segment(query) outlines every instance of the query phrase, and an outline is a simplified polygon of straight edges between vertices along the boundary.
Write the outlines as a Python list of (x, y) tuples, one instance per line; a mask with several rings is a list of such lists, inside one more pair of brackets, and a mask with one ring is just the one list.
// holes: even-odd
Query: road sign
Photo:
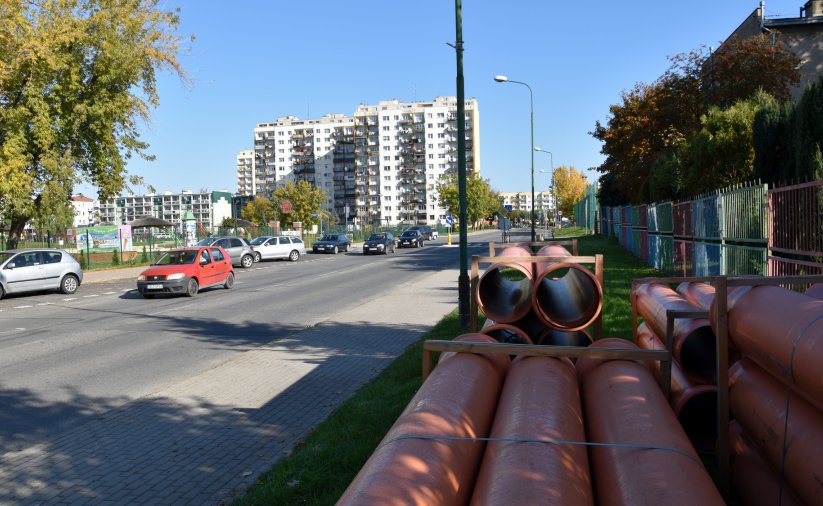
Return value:
[(498, 209), (497, 213), (504, 217), (508, 217), (508, 213), (509, 211), (505, 206), (502, 206)]
[(451, 225), (455, 222), (454, 221), (453, 217), (449, 215), (450, 216), (447, 216), (445, 220), (446, 222), (446, 224)]
[(505, 208), (507, 212), (511, 212), (513, 209), (513, 205), (504, 205), (504, 209)]

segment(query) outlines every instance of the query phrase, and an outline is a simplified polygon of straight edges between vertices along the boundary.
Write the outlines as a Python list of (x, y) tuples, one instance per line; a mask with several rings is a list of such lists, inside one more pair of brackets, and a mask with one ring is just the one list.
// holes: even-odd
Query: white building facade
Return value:
[[(326, 192), (325, 210), (342, 222), (382, 224), (437, 224), (444, 222), (447, 211), (438, 205), (437, 184), (441, 177), (457, 174), (457, 103), (455, 97), (437, 97), (434, 101), (405, 103), (397, 100), (382, 101), (376, 105), (360, 105), (352, 116), (328, 114), (317, 120), (303, 120), (293, 117), (280, 117), (276, 122), (259, 124), (254, 130), (254, 151), (249, 161), (249, 150), (239, 152), (237, 159), (238, 194), (270, 197), (275, 188), (288, 182), (307, 181)], [(479, 111), (475, 98), (465, 101), (465, 145), (467, 174), (479, 173)]]
[(74, 209), (74, 218), (73, 227), (85, 227), (95, 224), (98, 205), (96, 200), (80, 194), (71, 197), (71, 203)]
[(214, 231), (219, 227), (225, 218), (232, 216), (232, 195), (227, 191), (195, 192), (184, 190), (179, 193), (165, 192), (161, 194), (130, 195), (117, 197), (99, 203), (99, 223), (105, 225), (113, 225), (126, 224), (136, 219), (146, 217), (155, 217), (174, 223), (175, 230), (182, 231), (182, 220), (187, 211), (191, 211), (195, 218), (197, 225), (209, 231)]

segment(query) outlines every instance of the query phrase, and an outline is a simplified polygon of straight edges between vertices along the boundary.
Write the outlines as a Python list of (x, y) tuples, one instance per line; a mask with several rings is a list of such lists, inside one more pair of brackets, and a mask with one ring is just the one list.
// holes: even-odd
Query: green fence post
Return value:
[(86, 264), (87, 264), (86, 268), (87, 270), (91, 269), (90, 250), (90, 229), (91, 228), (87, 227), (86, 242)]

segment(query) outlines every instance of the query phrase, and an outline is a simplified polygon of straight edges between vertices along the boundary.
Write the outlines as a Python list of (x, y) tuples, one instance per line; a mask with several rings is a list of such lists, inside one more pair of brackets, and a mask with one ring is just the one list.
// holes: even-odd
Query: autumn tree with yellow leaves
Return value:
[(574, 214), (574, 207), (584, 196), (587, 183), (583, 173), (577, 171), (574, 166), (560, 166), (555, 169), (553, 174), (558, 208), (562, 213), (562, 216), (572, 219)]
[(75, 185), (84, 183), (96, 186), (100, 200), (115, 196), (131, 181), (125, 163), (132, 155), (152, 159), (138, 132), (139, 121), (149, 119), (151, 111), (159, 105), (156, 77), (159, 71), (168, 71), (186, 81), (186, 75), (177, 58), (182, 43), (177, 31), (179, 20), (177, 12), (164, 11), (157, 0), (0, 0), (0, 221), (10, 228), (9, 247), (15, 246), (26, 223), (37, 216), (37, 212), (67, 205)]

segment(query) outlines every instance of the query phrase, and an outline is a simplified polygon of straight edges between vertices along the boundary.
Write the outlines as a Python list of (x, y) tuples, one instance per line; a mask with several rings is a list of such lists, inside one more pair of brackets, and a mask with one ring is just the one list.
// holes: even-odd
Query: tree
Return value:
[[(0, 212), (10, 223), (9, 246), (14, 248), (26, 223), (35, 215), (38, 208), (48, 208), (56, 201), (68, 202), (75, 183), (85, 182), (97, 186), (99, 199), (109, 198), (120, 192), (127, 183), (126, 160), (135, 155), (151, 159), (138, 132), (138, 119), (148, 120), (150, 111), (160, 103), (156, 85), (156, 71), (171, 71), (185, 81), (186, 76), (177, 59), (181, 41), (176, 32), (179, 22), (177, 14), (159, 9), (159, 0), (3, 0), (0, 4), (2, 19), (0, 26)], [(59, 181), (60, 191), (49, 184)]]
[(288, 213), (280, 212), (279, 219), (281, 226), (286, 225), (290, 228), (293, 222), (301, 222), (304, 229), (319, 224), (320, 218), (328, 215), (320, 208), (326, 199), (326, 193), (322, 190), (312, 186), (308, 181), (299, 181), (295, 184), (291, 182), (282, 187), (276, 188), (273, 194), (274, 204), (278, 206), (286, 199), (291, 203), (292, 210)]
[(571, 219), (574, 215), (574, 206), (585, 196), (586, 181), (582, 173), (578, 172), (573, 166), (568, 167), (560, 166), (555, 169), (553, 174), (557, 200), (557, 207), (562, 213), (562, 215)]
[[(481, 178), (478, 174), (472, 173), (467, 179), (466, 191), (467, 203), (467, 217), (469, 224), (474, 224), (483, 219), (490, 219), (500, 207), (500, 199), (498, 193), (492, 190), (489, 181)], [(439, 205), (448, 210), (451, 215), (455, 217), (459, 216), (459, 197), (457, 175), (451, 175), (442, 177), (437, 186)]]
[(685, 168), (687, 192), (692, 195), (754, 180), (754, 149), (752, 132), (755, 114), (760, 107), (757, 98), (749, 100), (741, 101), (725, 110), (713, 106), (701, 119), (702, 126), (699, 132), (688, 143), (688, 162)]
[(242, 211), (242, 215), (243, 219), (250, 221), (259, 226), (268, 226), (270, 221), (278, 219), (278, 209), (276, 204), (270, 200), (262, 197), (256, 197), (246, 204)]

